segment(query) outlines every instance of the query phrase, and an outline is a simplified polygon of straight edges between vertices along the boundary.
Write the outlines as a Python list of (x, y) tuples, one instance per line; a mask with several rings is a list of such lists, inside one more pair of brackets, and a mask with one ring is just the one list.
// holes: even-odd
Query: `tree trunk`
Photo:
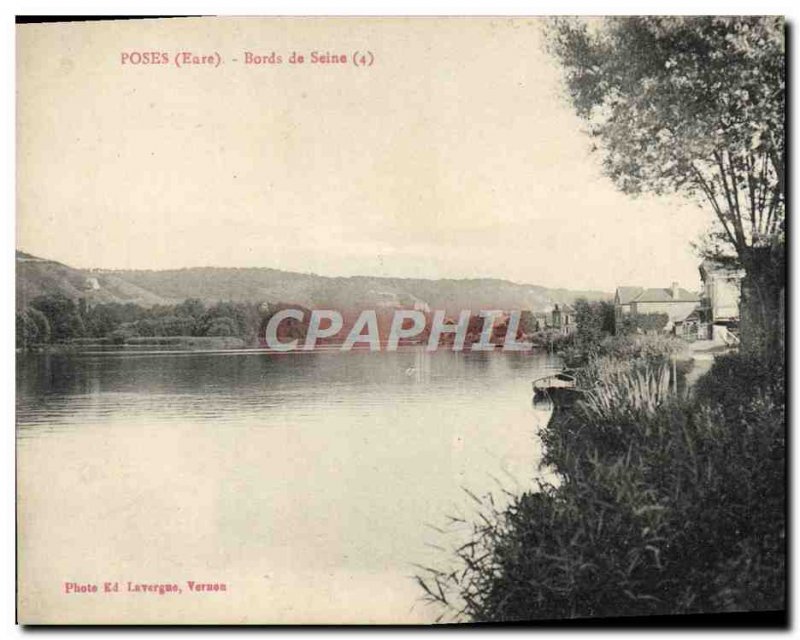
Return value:
[(741, 348), (743, 353), (754, 355), (771, 364), (782, 366), (785, 359), (785, 262), (783, 246), (750, 249), (744, 263), (746, 275), (742, 283), (741, 310)]

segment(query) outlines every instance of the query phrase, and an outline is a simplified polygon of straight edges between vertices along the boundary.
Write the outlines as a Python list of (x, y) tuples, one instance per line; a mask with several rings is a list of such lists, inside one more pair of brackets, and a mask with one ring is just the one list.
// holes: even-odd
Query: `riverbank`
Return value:
[(687, 393), (687, 376), (674, 392), (669, 344), (639, 337), (609, 340), (588, 359), (580, 373), (581, 399), (570, 408), (556, 413), (540, 434), (544, 449), (543, 465), (557, 473), (558, 481), (517, 495), (509, 507), (497, 511), (487, 504), (470, 543), (458, 553), (464, 571), (423, 576), (427, 598), (447, 608), (457, 601), (464, 604), (455, 614), (472, 621), (554, 620), (567, 618), (714, 613), (737, 611), (779, 611), (785, 610), (785, 399), (783, 371), (739, 354), (718, 355)]
[(123, 342), (116, 342), (108, 338), (75, 339), (64, 343), (54, 343), (28, 346), (25, 350), (17, 348), (17, 353), (27, 352), (32, 353), (78, 353), (98, 351), (129, 351), (133, 352), (146, 349), (165, 348), (176, 350), (196, 351), (240, 349), (245, 348), (246, 344), (244, 340), (236, 337), (220, 336), (211, 337), (201, 336), (172, 336), (168, 337), (132, 337)]
[(708, 341), (697, 341), (689, 344), (688, 357), (691, 362), (691, 366), (686, 373), (685, 383), (687, 388), (692, 388), (698, 381), (705, 374), (712, 368), (715, 358), (719, 356), (732, 354), (737, 352), (737, 350), (727, 345)]

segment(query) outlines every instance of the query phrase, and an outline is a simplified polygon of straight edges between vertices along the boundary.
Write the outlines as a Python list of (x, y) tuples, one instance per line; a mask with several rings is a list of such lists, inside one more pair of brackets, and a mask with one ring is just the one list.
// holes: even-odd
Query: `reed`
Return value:
[(544, 462), (559, 474), (560, 481), (514, 497), (508, 507), (497, 510), (489, 499), (483, 499), (469, 540), (456, 550), (454, 570), (423, 569), (417, 579), (427, 600), (452, 619), (475, 621), (553, 620), (566, 618), (782, 610), (786, 603), (785, 440), (785, 395), (782, 375), (739, 356), (719, 360), (691, 396), (674, 397), (670, 392), (670, 369), (638, 359), (624, 361), (598, 360), (592, 364), (597, 379), (576, 410), (551, 421), (541, 435), (545, 450)]
[(611, 366), (607, 360), (594, 386), (585, 393), (577, 408), (587, 420), (601, 422), (627, 421), (655, 414), (671, 396), (671, 375), (667, 363), (657, 367), (647, 365), (639, 367), (633, 366), (627, 361), (616, 361), (621, 366)]

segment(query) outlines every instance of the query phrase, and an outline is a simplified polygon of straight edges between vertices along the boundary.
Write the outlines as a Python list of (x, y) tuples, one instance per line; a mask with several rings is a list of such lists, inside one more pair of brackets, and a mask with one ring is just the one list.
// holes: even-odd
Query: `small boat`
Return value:
[(552, 388), (574, 388), (577, 384), (577, 380), (574, 372), (569, 370), (565, 370), (560, 372), (539, 378), (533, 381), (532, 385), (534, 393), (541, 390)]
[(571, 404), (574, 400), (580, 390), (577, 386), (576, 372), (573, 370), (563, 370), (563, 371), (536, 379), (532, 382), (533, 394), (533, 402), (535, 406), (541, 403), (554, 404)]

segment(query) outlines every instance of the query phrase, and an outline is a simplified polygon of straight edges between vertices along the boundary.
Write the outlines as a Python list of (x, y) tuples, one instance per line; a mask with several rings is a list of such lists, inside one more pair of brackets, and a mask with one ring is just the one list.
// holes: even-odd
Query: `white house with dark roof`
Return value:
[(619, 320), (624, 315), (631, 313), (631, 302), (645, 289), (641, 287), (629, 286), (622, 286), (617, 288), (615, 296), (615, 308), (617, 312), (617, 319)]
[(682, 322), (696, 309), (700, 307), (700, 296), (680, 287), (677, 282), (673, 282), (670, 287), (665, 288), (623, 287), (618, 287), (615, 296), (615, 309), (617, 322), (621, 321), (624, 316), (631, 314), (666, 314), (669, 319), (668, 328), (672, 327), (677, 322)]

